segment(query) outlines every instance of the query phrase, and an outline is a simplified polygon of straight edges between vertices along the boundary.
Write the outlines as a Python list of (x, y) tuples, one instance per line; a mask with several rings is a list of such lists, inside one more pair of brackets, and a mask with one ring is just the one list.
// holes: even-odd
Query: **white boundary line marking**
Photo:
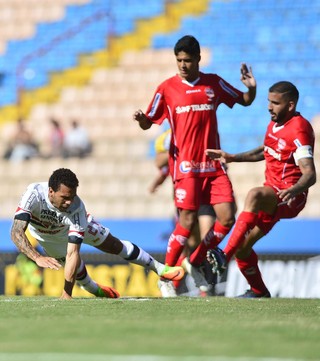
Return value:
[(65, 353), (0, 353), (0, 361), (66, 361), (64, 360), (73, 361), (115, 361), (196, 361), (268, 361), (307, 361), (302, 359), (284, 358), (248, 357), (230, 357), (216, 356), (212, 357), (202, 356), (168, 356), (146, 355), (118, 355), (96, 354), (87, 354)]

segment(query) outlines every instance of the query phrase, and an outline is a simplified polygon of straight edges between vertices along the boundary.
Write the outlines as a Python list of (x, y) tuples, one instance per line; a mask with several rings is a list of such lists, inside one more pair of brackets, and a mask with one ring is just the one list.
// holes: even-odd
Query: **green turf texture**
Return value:
[(193, 356), (195, 361), (200, 356), (242, 358), (255, 358), (260, 359), (267, 358), (303, 360), (320, 360), (320, 299), (234, 299), (221, 297), (195, 298), (182, 297), (169, 299), (116, 299), (76, 298), (70, 301), (46, 297), (10, 297), (0, 296), (0, 360), (2, 361), (1, 354), (20, 353), (24, 355), (42, 353), (75, 353), (89, 356), (88, 361), (91, 355), (132, 355)]

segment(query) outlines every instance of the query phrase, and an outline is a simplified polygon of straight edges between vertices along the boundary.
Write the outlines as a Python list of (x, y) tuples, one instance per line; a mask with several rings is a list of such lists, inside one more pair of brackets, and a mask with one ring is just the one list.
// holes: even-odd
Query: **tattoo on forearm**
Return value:
[(235, 157), (235, 161), (238, 162), (249, 162), (247, 161), (253, 162), (260, 161), (264, 159), (263, 149), (263, 145), (259, 147), (254, 149), (246, 152), (236, 154)]
[(34, 260), (40, 256), (40, 255), (31, 244), (25, 234), (25, 231), (27, 227), (28, 223), (25, 221), (18, 220), (14, 220), (14, 222), (11, 231), (11, 236), (12, 240), (20, 251), (26, 255), (30, 259)]

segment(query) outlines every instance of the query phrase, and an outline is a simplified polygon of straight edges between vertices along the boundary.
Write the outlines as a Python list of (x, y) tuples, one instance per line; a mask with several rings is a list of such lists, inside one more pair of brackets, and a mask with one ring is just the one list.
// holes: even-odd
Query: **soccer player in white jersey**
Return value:
[(256, 82), (251, 70), (245, 64), (241, 64), (241, 81), (247, 88), (246, 93), (236, 89), (216, 74), (206, 74), (199, 71), (199, 64), (201, 59), (199, 42), (193, 36), (187, 35), (178, 40), (174, 48), (174, 52), (178, 69), (178, 74), (166, 80), (158, 86), (146, 113), (139, 110), (133, 114), (133, 119), (138, 122), (143, 130), (149, 129), (153, 124), (162, 124), (164, 120), (168, 119), (172, 132), (169, 154), (169, 168), (174, 184), (175, 194), (175, 205), (179, 210), (179, 220), (169, 239), (165, 263), (171, 266), (175, 265), (197, 220), (197, 214), (200, 204), (212, 204), (217, 217), (216, 222), (190, 257), (190, 264), (186, 258), (184, 265), (188, 272), (192, 274), (196, 283), (203, 292), (206, 287), (206, 282), (194, 266), (200, 266), (205, 259), (207, 250), (217, 245), (230, 230), (234, 223), (235, 217), (235, 202), (231, 183), (225, 171), (219, 161), (211, 160), (205, 153), (205, 148), (220, 148), (220, 144), (216, 112), (219, 105), (223, 103), (231, 108), (237, 103), (244, 106), (250, 105), (256, 97)]
[[(71, 299), (74, 285), (76, 281), (83, 288), (90, 293), (98, 297), (117, 298), (121, 295), (113, 288), (100, 285), (93, 281), (88, 274), (84, 263), (80, 255), (80, 249), (82, 242), (91, 245), (104, 252), (118, 255), (128, 261), (145, 267), (154, 271), (162, 278), (172, 280), (179, 280), (185, 275), (182, 267), (169, 267), (155, 260), (152, 256), (136, 245), (126, 240), (120, 240), (112, 235), (109, 229), (94, 221), (93, 217), (87, 214), (85, 206), (77, 194), (78, 180), (76, 176), (70, 169), (61, 168), (54, 171), (47, 182), (30, 184), (22, 197), (15, 214), (11, 232), (11, 238), (20, 251), (36, 263), (40, 267), (57, 270), (64, 264), (65, 285), (61, 296), (62, 299)], [(25, 233), (27, 228), (32, 236), (37, 240), (46, 254), (39, 253), (30, 243)]]
[(316, 172), (313, 158), (314, 146), (314, 132), (311, 125), (296, 109), (299, 96), (298, 90), (292, 83), (285, 81), (280, 81), (269, 88), (268, 103), (268, 109), (271, 116), (271, 120), (267, 128), (263, 145), (253, 150), (237, 154), (230, 154), (220, 150), (209, 150), (205, 152), (213, 159), (217, 159), (224, 163), (237, 162), (252, 162), (264, 160), (266, 164), (265, 173), (265, 181), (263, 186), (253, 188), (248, 192), (243, 210), (240, 214), (226, 246), (223, 251), (218, 248), (208, 252), (208, 259), (213, 265), (213, 271), (222, 273), (228, 263), (234, 254), (238, 267), (250, 285), (250, 289), (239, 297), (249, 298), (270, 297), (270, 293), (263, 281), (258, 266), (258, 257), (252, 248), (255, 243), (270, 231), (277, 222), (284, 218), (295, 218), (305, 206), (307, 200), (308, 190), (316, 181)]

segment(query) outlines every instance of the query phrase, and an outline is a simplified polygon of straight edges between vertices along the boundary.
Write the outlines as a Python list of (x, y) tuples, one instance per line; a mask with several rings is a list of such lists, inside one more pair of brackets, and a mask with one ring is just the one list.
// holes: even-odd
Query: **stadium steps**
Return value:
[[(155, 51), (127, 52), (121, 60), (119, 67), (96, 70), (87, 84), (82, 87), (68, 87), (64, 89), (58, 102), (49, 104), (45, 103), (34, 106), (28, 120), (31, 128), (36, 130), (35, 134), (40, 142), (45, 145), (49, 132), (49, 118), (53, 116), (60, 120), (64, 128), (74, 116), (87, 128), (94, 142), (93, 155), (86, 159), (34, 159), (28, 162), (14, 164), (4, 161), (0, 161), (0, 183), (4, 185), (8, 181), (12, 186), (9, 194), (4, 186), (4, 192), (0, 192), (0, 203), (5, 204), (5, 208), (0, 209), (0, 217), (9, 217), (26, 185), (32, 181), (46, 180), (53, 170), (62, 166), (74, 169), (80, 180), (79, 193), (86, 202), (89, 210), (100, 218), (111, 217), (167, 217), (174, 213), (173, 207), (171, 182), (168, 180), (155, 196), (148, 193), (148, 188), (157, 172), (152, 159), (147, 157), (150, 142), (160, 130), (156, 127), (145, 133), (130, 119), (136, 107), (145, 108), (154, 89), (163, 76), (172, 75), (176, 70), (172, 49)], [(9, 131), (2, 130), (2, 145), (8, 137)], [(128, 61), (132, 57), (135, 61), (135, 67)], [(154, 67), (160, 70), (155, 74), (151, 73)], [(8, 122), (7, 127), (14, 124)], [(147, 64), (146, 59), (152, 60)]]
[[(148, 188), (157, 172), (152, 159), (146, 157), (150, 143), (161, 130), (157, 127), (153, 127), (144, 133), (131, 119), (132, 112), (138, 107), (145, 109), (157, 84), (176, 70), (171, 49), (163, 50), (145, 50), (141, 52), (127, 52), (121, 59), (118, 67), (111, 69), (97, 69), (84, 87), (69, 87), (64, 89), (59, 102), (50, 104), (40, 104), (33, 108), (28, 121), (44, 143), (50, 122), (43, 121), (52, 116), (59, 118), (65, 127), (74, 116), (86, 126), (94, 142), (93, 154), (85, 159), (34, 159), (28, 162), (14, 164), (4, 161), (0, 161), (0, 201), (0, 214), (2, 218), (10, 217), (16, 206), (17, 201), (28, 183), (47, 179), (53, 170), (62, 166), (72, 169), (78, 175), (80, 182), (79, 193), (86, 203), (88, 210), (99, 218), (110, 218), (169, 217), (174, 214), (171, 182), (169, 178), (154, 196), (148, 193)], [(263, 183), (264, 169), (263, 161), (256, 163), (237, 163), (229, 165), (229, 172), (234, 188), (239, 211), (241, 210), (248, 190)], [(311, 188), (308, 205), (301, 215), (308, 217), (320, 217), (320, 211), (317, 200), (320, 196), (320, 185)], [(5, 140), (8, 132), (2, 131), (2, 145)], [(151, 68), (159, 68), (162, 70), (152, 75)], [(319, 143), (320, 126), (316, 130)], [(317, 169), (320, 169), (320, 162), (316, 157)], [(134, 68), (129, 59), (134, 59)], [(131, 89), (126, 92), (121, 91), (126, 88)], [(205, 58), (210, 59), (209, 53)]]
[(112, 67), (116, 65), (125, 51), (132, 50), (139, 50), (151, 46), (152, 35), (158, 32), (169, 32), (178, 27), (183, 16), (200, 14), (206, 10), (209, 0), (204, 0), (200, 2), (192, 0), (182, 0), (179, 2), (168, 3), (166, 13), (150, 19), (145, 19), (137, 20), (137, 24), (136, 29), (133, 33), (118, 37), (110, 38), (109, 49), (103, 49), (92, 54), (84, 55), (79, 58), (79, 66), (65, 70), (61, 72), (51, 74), (48, 84), (35, 90), (23, 91), (20, 95), (20, 104), (8, 105), (3, 107), (0, 111), (0, 123), (6, 121), (13, 121), (20, 117), (26, 118), (34, 105), (41, 101), (56, 102), (64, 86), (68, 85), (81, 86), (90, 80), (93, 71), (100, 67)]
[(78, 5), (87, 3), (91, 0), (57, 0), (53, 1), (49, 0), (27, 0), (29, 1), (21, 0), (0, 0), (0, 19), (1, 23), (0, 32), (0, 54), (4, 53), (7, 47), (7, 42), (11, 40), (22, 40), (30, 38), (34, 35), (37, 24), (41, 22), (51, 22), (60, 20), (64, 15), (66, 5)]

